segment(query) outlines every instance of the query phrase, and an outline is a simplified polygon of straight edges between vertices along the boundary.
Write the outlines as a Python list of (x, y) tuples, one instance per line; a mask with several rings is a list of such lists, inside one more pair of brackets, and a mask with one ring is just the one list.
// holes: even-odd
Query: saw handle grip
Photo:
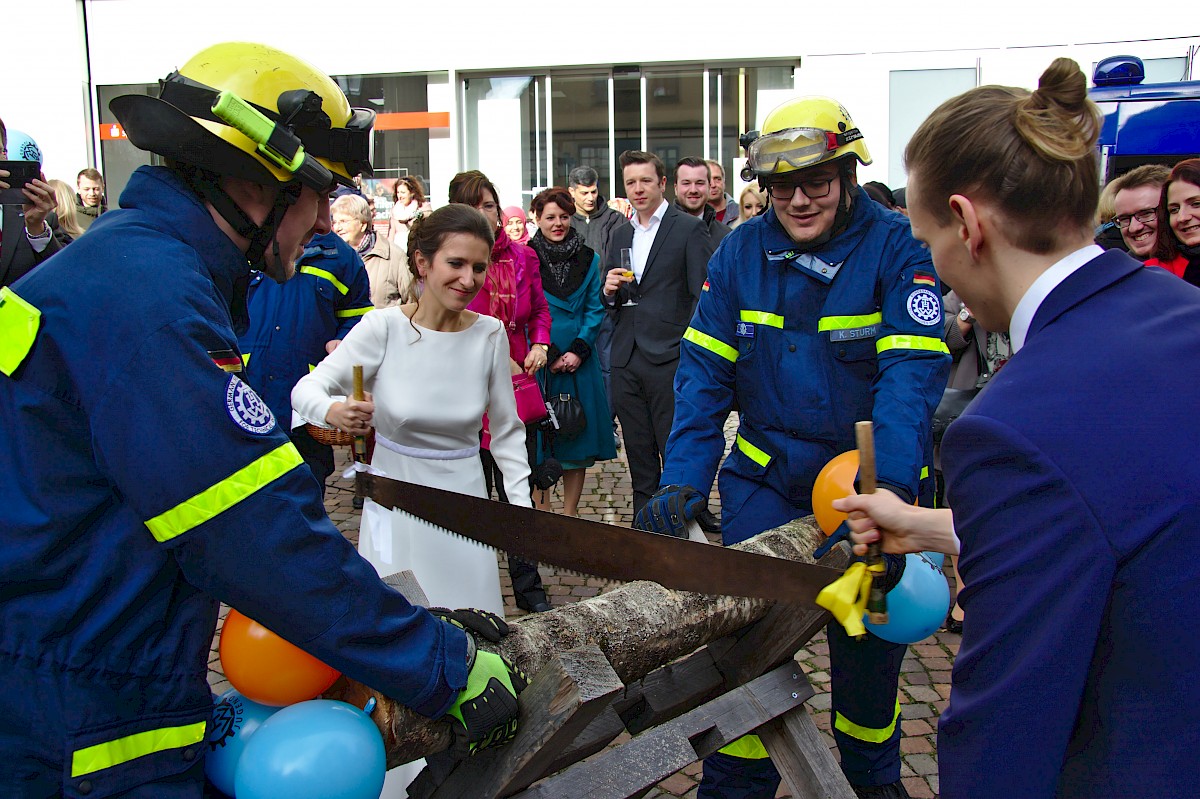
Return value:
[[(880, 541), (869, 543), (865, 561), (868, 569), (873, 576), (866, 606), (868, 619), (873, 624), (888, 624), (887, 596), (882, 584), (885, 568), (882, 557)], [(855, 424), (856, 441), (859, 454), (859, 488), (864, 495), (876, 492), (876, 466), (873, 433), (873, 423), (869, 421), (860, 421)]]
[[(357, 401), (365, 400), (363, 369), (362, 364), (356, 364), (352, 366), (353, 384), (353, 399)], [(366, 440), (365, 436), (355, 436), (353, 446), (353, 453), (355, 462), (366, 462)]]

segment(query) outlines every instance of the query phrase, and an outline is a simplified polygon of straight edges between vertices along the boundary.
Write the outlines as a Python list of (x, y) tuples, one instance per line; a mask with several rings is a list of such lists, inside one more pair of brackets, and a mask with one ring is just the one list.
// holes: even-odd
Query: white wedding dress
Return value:
[[(508, 340), (499, 320), (479, 315), (468, 329), (448, 334), (413, 325), (398, 306), (369, 312), (348, 334), (340, 346), (297, 384), (291, 396), (294, 409), (306, 419), (323, 421), (334, 396), (352, 394), (352, 365), (363, 365), (365, 387), (375, 403), (376, 444), (371, 465), (388, 477), (484, 498), (485, 492), (483, 472), (478, 453), (482, 416), (488, 412), (492, 453), (504, 475), (506, 493), (511, 503), (530, 507), (525, 427), (517, 415), (512, 386)], [(411, 569), (433, 606), (481, 608), (504, 616), (496, 551), (438, 528), (408, 514), (383, 508), (369, 499), (364, 504), (358, 550), (382, 576)], [(400, 799), (425, 762), (420, 760), (388, 771), (382, 798)]]

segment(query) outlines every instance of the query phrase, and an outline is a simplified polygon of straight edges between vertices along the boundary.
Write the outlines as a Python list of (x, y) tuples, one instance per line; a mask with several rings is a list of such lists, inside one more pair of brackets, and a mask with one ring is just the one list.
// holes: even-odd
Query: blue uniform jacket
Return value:
[[(661, 484), (687, 484), (707, 495), (724, 449), (723, 424), (735, 396), (741, 412), (736, 445), (722, 468), (770, 487), (799, 508), (810, 508), (812, 484), (821, 468), (837, 454), (855, 448), (854, 422), (874, 419), (878, 482), (910, 500), (917, 495), (919, 480), (931, 460), (930, 418), (944, 390), (951, 358), (944, 344), (939, 284), (926, 249), (912, 237), (907, 219), (857, 192), (847, 228), (824, 245), (799, 253), (772, 210), (743, 224), (725, 238), (709, 263), (707, 280), (683, 344), (675, 382), (676, 408)], [(722, 496), (722, 512), (736, 515), (746, 498)]]
[(297, 263), (296, 275), (281, 285), (260, 272), (253, 273), (248, 290), (249, 329), (239, 339), (246, 380), (262, 398), (285, 430), (290, 428), (292, 413), (290, 394), (297, 381), (311, 371), (326, 355), (325, 345), (328, 341), (342, 338), (371, 308), (368, 274), (360, 256), (333, 232), (314, 237)]
[[(193, 767), (212, 705), (206, 675), (219, 598), (338, 669), (432, 717), (445, 711), (466, 682), (466, 637), (386, 587), (326, 517), (317, 487), (269, 408), (236, 376), (216, 365), (237, 357), (230, 309), (247, 271), (246, 259), (174, 173), (162, 167), (141, 167), (121, 197), (122, 210), (110, 211), (80, 240), (5, 291), (0, 320), (0, 661), (7, 687), (0, 697), (0, 788), (54, 778), (65, 795), (107, 795)], [(44, 766), (28, 768), (30, 749)]]
[(1200, 290), (1159, 269), (1145, 268), (1121, 252), (1110, 251), (1085, 264), (1051, 292), (1035, 314), (1026, 342), (943, 437), (942, 460), (962, 553), (964, 636), (954, 668), (950, 705), (941, 718), (938, 744), (941, 795), (947, 799), (1196, 796), (1195, 764), (1200, 735), (1195, 716), (1200, 704), (1200, 638), (1191, 627), (1200, 614), (1200, 572), (1195, 551), (1200, 527), (1200, 389), (1190, 372), (1200, 360)]

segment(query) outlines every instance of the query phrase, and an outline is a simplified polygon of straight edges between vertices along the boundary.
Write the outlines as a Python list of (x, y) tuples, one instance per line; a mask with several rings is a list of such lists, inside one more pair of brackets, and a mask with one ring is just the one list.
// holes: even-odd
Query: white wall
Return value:
[[(891, 0), (860, 0), (817, 14), (811, 6), (764, 6), (736, 19), (728, 4), (649, 0), (638, 5), (643, 24), (631, 23), (629, 7), (620, 5), (563, 6), (558, 13), (503, 13), (492, 0), (453, 0), (447, 4), (375, 3), (345, 14), (329, 3), (310, 0), (208, 0), (196, 4), (161, 0), (38, 0), (38, 36), (8, 36), (0, 53), (0, 119), (35, 136), (46, 152), (48, 175), (71, 176), (87, 163), (93, 143), (83, 100), (86, 75), (80, 17), (86, 7), (93, 85), (154, 82), (208, 44), (233, 38), (268, 42), (307, 59), (332, 74), (492, 70), (596, 64), (635, 64), (662, 61), (734, 63), (771, 58), (801, 58), (797, 91), (835, 95), (850, 111), (870, 143), (876, 163), (861, 172), (862, 180), (888, 180), (888, 71), (978, 66), (982, 82), (1033, 86), (1043, 68), (1058, 54), (1076, 58), (1087, 71), (1098, 58), (1123, 52), (1149, 58), (1185, 55), (1188, 45), (1200, 45), (1200, 30), (1179, 29), (1181, 17), (1154, 13), (1113, 13), (1100, 3), (1090, 15), (1064, 0), (1013, 0), (1003, 5), (926, 0), (899, 4)], [(697, 38), (672, 32), (670, 23), (682, 17), (703, 19), (710, 12), (727, 21), (735, 35)], [(431, 151), (431, 160), (458, 156), (454, 139)], [(442, 108), (457, 117), (452, 81)]]

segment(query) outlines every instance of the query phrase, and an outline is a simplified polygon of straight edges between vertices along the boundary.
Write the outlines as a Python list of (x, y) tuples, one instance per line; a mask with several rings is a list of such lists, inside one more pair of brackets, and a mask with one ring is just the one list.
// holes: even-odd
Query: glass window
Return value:
[(887, 185), (893, 189), (906, 186), (907, 181), (903, 160), (903, 151), (913, 134), (926, 117), (944, 101), (975, 87), (977, 83), (977, 73), (975, 68), (912, 70), (894, 71), (890, 73), (888, 162), (889, 168)]
[(704, 93), (703, 70), (697, 67), (689, 70), (656, 71), (646, 74), (646, 111), (647, 149), (660, 157), (665, 164), (669, 182), (675, 164), (682, 156), (704, 156)]
[[(110, 85), (97, 87), (100, 119), (100, 169), (105, 179), (105, 191), (109, 207), (115, 207), (120, 196), (133, 173), (139, 166), (163, 163), (161, 157), (139, 149), (129, 142), (115, 117), (109, 109), (109, 103), (115, 97), (130, 94), (143, 94), (149, 96), (157, 96), (159, 86), (155, 84)], [(75, 183), (73, 177), (67, 182)]]
[(570, 171), (580, 165), (592, 166), (599, 174), (602, 194), (608, 195), (607, 186), (612, 155), (609, 150), (609, 124), (608, 73), (601, 74), (553, 76), (551, 82), (551, 102), (554, 158), (547, 184), (567, 186)]
[(548, 175), (546, 160), (546, 113), (545, 78), (532, 76), (464, 77), (464, 168), (483, 171), (497, 188), (502, 206), (517, 205), (527, 209), (536, 187), (544, 186)]

